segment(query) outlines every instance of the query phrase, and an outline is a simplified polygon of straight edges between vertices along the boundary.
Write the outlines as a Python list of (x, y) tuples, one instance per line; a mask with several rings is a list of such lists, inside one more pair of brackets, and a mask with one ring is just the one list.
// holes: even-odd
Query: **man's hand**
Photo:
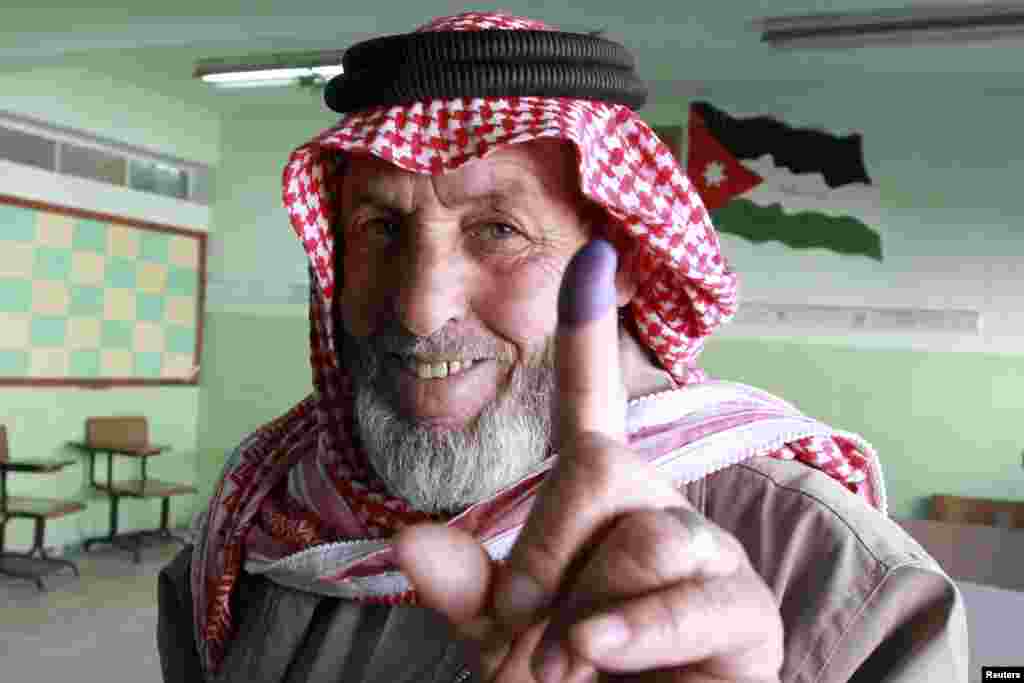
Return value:
[(425, 605), (444, 614), (460, 636), (476, 646), (478, 672), (484, 680), (500, 683), (572, 683), (607, 679), (612, 674), (631, 674), (627, 680), (708, 683), (727, 681), (777, 681), (783, 654), (783, 626), (772, 593), (752, 568), (739, 541), (696, 513), (676, 487), (625, 445), (625, 397), (619, 366), (614, 282), (616, 254), (607, 242), (593, 241), (577, 253), (567, 269), (560, 298), (557, 340), (559, 459), (540, 490), (524, 528), (504, 566), (491, 561), (480, 543), (465, 533), (437, 525), (420, 525), (404, 530), (395, 541), (398, 559)]

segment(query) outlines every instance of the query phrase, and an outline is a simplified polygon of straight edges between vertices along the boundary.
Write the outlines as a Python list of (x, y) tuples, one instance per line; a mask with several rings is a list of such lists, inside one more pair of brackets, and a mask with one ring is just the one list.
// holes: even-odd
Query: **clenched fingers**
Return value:
[(529, 667), (530, 657), (548, 624), (546, 619), (520, 634), (508, 633), (494, 617), (488, 606), (488, 597), (496, 567), (479, 542), (465, 532), (435, 524), (421, 524), (404, 529), (395, 539), (395, 550), (398, 562), (416, 589), (420, 604), (445, 616), (466, 648), (478, 680), (497, 683), (511, 683), (530, 680)]
[(496, 614), (511, 629), (532, 622), (540, 609), (546, 608), (561, 591), (572, 565), (589, 550), (596, 537), (621, 514), (642, 510), (684, 506), (688, 503), (679, 491), (632, 451), (600, 434), (593, 433), (579, 437), (566, 456), (551, 472), (539, 492), (529, 517), (505, 567), (499, 573), (495, 606)]
[(550, 626), (541, 644), (564, 648), (567, 657), (584, 661), (604, 672), (639, 672), (668, 669), (730, 680), (775, 681), (783, 659), (782, 621), (772, 592), (752, 568), (738, 540), (690, 508), (635, 513), (621, 518), (579, 574), (569, 598), (578, 607), (577, 616), (569, 612)]
[(685, 580), (703, 581), (735, 574), (747, 561), (745, 551), (736, 539), (690, 507), (676, 507), (657, 510), (642, 510), (620, 516), (606, 535), (592, 552), (586, 564), (575, 579), (569, 597), (580, 602), (589, 603), (603, 596), (626, 597), (643, 594), (655, 589)]
[[(542, 649), (535, 658), (536, 671), (547, 668), (546, 675), (537, 677), (543, 681), (560, 679), (559, 669), (566, 667), (573, 654), (572, 647), (564, 647), (569, 628), (575, 623), (626, 599), (642, 596), (686, 581), (696, 583), (734, 575), (746, 562), (745, 553), (737, 541), (688, 506), (661, 510), (646, 510), (625, 514), (619, 517), (591, 552), (583, 566), (573, 579), (565, 601), (559, 608), (543, 640)], [(547, 659), (547, 666), (542, 668), (541, 661)]]
[(467, 650), (466, 654), (478, 680), (490, 683), (516, 683), (533, 680), (529, 667), (531, 655), (536, 649), (549, 622), (546, 620), (534, 625), (518, 636), (508, 633), (492, 618), (484, 616), (455, 627), (456, 634)]
[(725, 680), (777, 681), (783, 658), (782, 622), (770, 591), (752, 570), (745, 568), (733, 575), (708, 581), (684, 581), (648, 595), (623, 601), (570, 627), (567, 638), (570, 648), (602, 671), (627, 672), (688, 666), (703, 673)]
[(441, 613), (458, 629), (483, 615), (494, 575), (493, 563), (481, 544), (466, 532), (437, 524), (419, 524), (402, 530), (395, 539), (394, 549), (398, 563), (413, 585), (422, 604)]

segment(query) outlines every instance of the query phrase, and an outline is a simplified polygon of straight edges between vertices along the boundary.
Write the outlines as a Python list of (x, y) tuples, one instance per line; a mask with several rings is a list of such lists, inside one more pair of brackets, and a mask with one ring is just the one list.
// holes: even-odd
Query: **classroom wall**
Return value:
[[(109, 501), (88, 489), (85, 458), (63, 447), (64, 442), (84, 439), (84, 420), (91, 415), (147, 414), (152, 441), (172, 445), (171, 452), (150, 461), (149, 475), (174, 481), (195, 482), (197, 469), (197, 428), (200, 388), (193, 386), (103, 389), (1, 386), (0, 391), (0, 419), (8, 428), (12, 457), (19, 458), (75, 457), (83, 462), (54, 475), (10, 475), (10, 494), (85, 500), (88, 504), (86, 511), (47, 523), (45, 545), (55, 548), (78, 545), (85, 538), (107, 534), (109, 521)], [(38, 68), (23, 72), (0, 74), (1, 107), (9, 113), (75, 129), (162, 154), (214, 165), (218, 162), (220, 118), (212, 113), (182, 104), (137, 87), (111, 81), (100, 74), (69, 68)], [(209, 208), (0, 161), (3, 192), (32, 199), (207, 231), (211, 228)], [(121, 504), (119, 527), (125, 531), (157, 527), (160, 520), (160, 501), (125, 500)], [(32, 545), (32, 522), (14, 519), (7, 525), (7, 548), (26, 550)], [(195, 495), (172, 500), (172, 524), (181, 525), (190, 521)], [(117, 463), (114, 478), (132, 478), (138, 475), (138, 463)], [(98, 458), (99, 474), (105, 476), (105, 459)]]
[(276, 107), (259, 115), (238, 113), (222, 131), (222, 155), (213, 221), (219, 227), (211, 243), (210, 278), (217, 283), (209, 301), (198, 428), (201, 490), (210, 495), (225, 457), (254, 429), (288, 410), (312, 391), (309, 361), (308, 276), (304, 252), (291, 228), (282, 203), (281, 176), (290, 152), (333, 121), (313, 103), (307, 107)]
[[(1022, 212), (1017, 199), (1017, 180), (1024, 171), (1024, 147), (1017, 130), (1024, 108), (1024, 98), (975, 87), (963, 79), (946, 84), (933, 78), (891, 76), (838, 82), (724, 83), (707, 86), (702, 98), (734, 115), (768, 114), (793, 126), (819, 128), (841, 135), (861, 133), (866, 169), (880, 195), (877, 221), (871, 226), (881, 234), (883, 261), (857, 256), (841, 256), (822, 249), (794, 250), (776, 242), (754, 243), (724, 233), (722, 247), (740, 276), (744, 300), (936, 309), (967, 309), (981, 312), (984, 324), (981, 335), (901, 336), (886, 340), (863, 335), (836, 340), (869, 348), (889, 347), (966, 352), (1020, 353), (1024, 339), (1024, 241), (1021, 237)], [(652, 119), (685, 124), (690, 98), (681, 97), (672, 102), (659, 102), (646, 115)]]
[[(308, 97), (298, 98), (310, 107), (262, 110), (263, 119), (233, 109), (250, 101), (229, 100), (215, 111), (157, 93), (124, 80), (109, 78), (101, 64), (93, 69), (43, 68), (0, 74), (5, 112), (212, 167), (215, 201), (207, 208), (1, 162), (5, 193), (208, 231), (208, 293), (199, 386), (92, 390), (0, 387), (0, 418), (9, 428), (13, 456), (74, 456), (62, 443), (81, 438), (86, 416), (146, 412), (154, 441), (172, 445), (172, 454), (150, 461), (151, 476), (197, 484), (200, 494), (172, 500), (172, 525), (187, 526), (209, 497), (226, 453), (253, 429), (290, 408), (310, 392), (307, 307), (294, 301), (294, 283), (307, 287), (303, 257), (281, 206), (280, 176), (291, 149), (332, 121)], [(56, 550), (107, 532), (110, 504), (89, 490), (85, 466), (77, 466), (51, 477), (11, 477), (11, 494), (73, 498), (89, 502), (86, 512), (48, 523), (46, 545)], [(127, 500), (121, 504), (120, 530), (150, 528), (159, 523), (159, 503)], [(10, 521), (6, 541), (9, 548), (26, 549), (31, 546), (31, 523)], [(137, 475), (130, 464), (115, 468), (115, 478)], [(288, 296), (272, 301), (277, 283)]]
[(710, 341), (702, 357), (702, 365), (713, 377), (741, 381), (781, 395), (806, 413), (841, 429), (858, 433), (874, 445), (882, 464), (892, 517), (923, 519), (927, 516), (929, 495), (940, 493), (972, 497), (1024, 500), (1024, 472), (1021, 468), (1022, 438), (1020, 430), (1021, 392), (1024, 385), (1024, 356), (876, 349), (770, 340), (717, 339)]
[[(799, 329), (728, 326), (708, 343), (702, 362), (713, 376), (759, 385), (789, 399), (811, 415), (864, 436), (877, 448), (885, 470), (893, 516), (924, 517), (930, 493), (1014, 499), (1024, 498), (1024, 436), (1018, 428), (1024, 409), (1024, 217), (1018, 199), (1017, 180), (1024, 171), (1024, 146), (1017, 131), (1024, 104), (1019, 95), (972, 86), (968, 80), (892, 76), (815, 82), (709, 84), (700, 97), (735, 115), (768, 114), (799, 127), (819, 127), (838, 134), (862, 133), (866, 169), (880, 192), (879, 224), (884, 256), (883, 262), (817, 250), (798, 252), (777, 243), (754, 244), (732, 235), (722, 235), (723, 250), (741, 277), (741, 301), (970, 310), (982, 313), (981, 334), (824, 332)], [(681, 97), (676, 102), (658, 102), (646, 116), (660, 123), (685, 123), (690, 98)]]

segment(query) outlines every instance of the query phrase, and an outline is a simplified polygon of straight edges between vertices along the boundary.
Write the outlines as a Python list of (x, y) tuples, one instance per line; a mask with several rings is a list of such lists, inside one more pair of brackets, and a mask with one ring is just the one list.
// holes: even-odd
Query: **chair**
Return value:
[[(80, 502), (32, 497), (16, 497), (7, 495), (7, 476), (9, 472), (47, 474), (55, 473), (77, 461), (27, 460), (10, 460), (6, 425), (0, 425), (0, 575), (33, 580), (41, 592), (47, 590), (42, 578), (66, 568), (71, 568), (76, 577), (80, 575), (77, 566), (71, 561), (49, 557), (44, 547), (45, 525), (47, 520), (60, 518), (84, 510), (85, 506)], [(5, 532), (7, 521), (17, 518), (33, 519), (35, 523), (33, 547), (26, 553), (5, 552)]]
[[(86, 442), (72, 442), (68, 445), (85, 452), (88, 457), (88, 471), (90, 484), (97, 490), (105, 493), (110, 498), (110, 530), (106, 536), (91, 538), (84, 541), (85, 551), (98, 542), (133, 551), (134, 563), (141, 563), (141, 548), (148, 539), (159, 538), (186, 543), (169, 532), (170, 497), (197, 493), (197, 489), (191, 485), (168, 482), (147, 477), (147, 462), (149, 458), (168, 452), (170, 447), (149, 443), (148, 419), (143, 416), (89, 417), (86, 422)], [(161, 526), (156, 529), (118, 533), (119, 502), (122, 497), (141, 499), (161, 498)], [(126, 457), (139, 460), (141, 468), (141, 478), (118, 482), (113, 479), (113, 457)], [(100, 454), (107, 455), (106, 482), (100, 483), (95, 480), (95, 457)]]
[(931, 499), (930, 518), (937, 521), (964, 524), (972, 524), (1006, 528), (1024, 529), (1024, 502), (962, 497), (947, 495), (934, 495)]

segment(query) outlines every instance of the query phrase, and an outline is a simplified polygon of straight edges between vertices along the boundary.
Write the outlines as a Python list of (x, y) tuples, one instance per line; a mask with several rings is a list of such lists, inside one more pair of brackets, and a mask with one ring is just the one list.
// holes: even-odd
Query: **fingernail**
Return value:
[(601, 317), (611, 308), (615, 306), (617, 293), (615, 289), (614, 282), (617, 266), (617, 255), (613, 246), (605, 240), (596, 239), (591, 241), (574, 255), (569, 264), (563, 277), (559, 293), (558, 314), (558, 323), (572, 328)]
[(567, 673), (568, 663), (568, 658), (564, 650), (555, 639), (543, 643), (538, 657), (534, 660), (532, 669), (535, 678), (541, 683), (561, 683)]
[(630, 629), (626, 621), (620, 615), (610, 615), (594, 619), (586, 626), (586, 637), (593, 649), (605, 651), (618, 649), (626, 644), (630, 638)]
[(533, 616), (536, 612), (547, 606), (547, 597), (543, 589), (532, 577), (525, 573), (513, 570), (508, 576), (501, 591), (497, 595), (495, 599), (495, 609), (498, 615), (504, 622), (509, 624), (518, 623)]

